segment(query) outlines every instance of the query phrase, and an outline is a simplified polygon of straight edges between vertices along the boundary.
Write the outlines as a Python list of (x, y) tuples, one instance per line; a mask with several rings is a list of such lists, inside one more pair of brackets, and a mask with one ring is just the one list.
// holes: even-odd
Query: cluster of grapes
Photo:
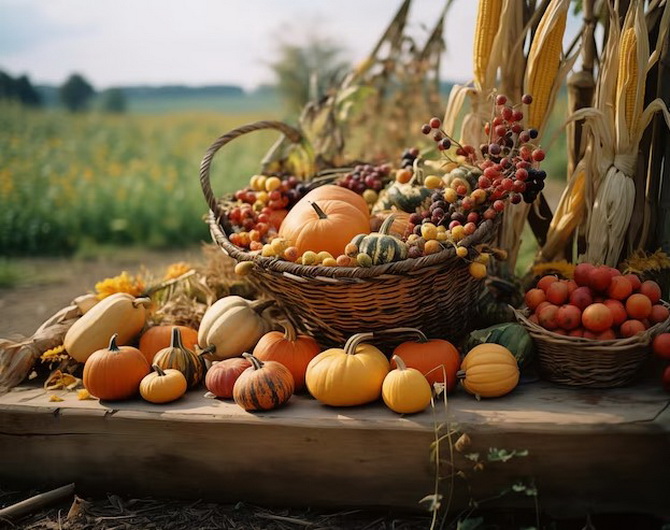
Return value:
[(405, 149), (401, 157), (401, 161), (400, 168), (407, 168), (412, 169), (414, 162), (419, 155), (420, 152), (418, 148), (413, 147), (411, 148)]
[(248, 186), (236, 192), (235, 197), (240, 203), (228, 212), (228, 219), (234, 231), (229, 238), (232, 244), (252, 250), (260, 250), (264, 242), (275, 236), (279, 227), (289, 208), (308, 192), (307, 186), (294, 176), (272, 176), (256, 175), (251, 178)]
[(357, 193), (362, 194), (369, 189), (378, 192), (382, 190), (385, 185), (391, 172), (392, 168), (390, 164), (384, 164), (376, 166), (369, 164), (359, 164), (337, 182), (339, 186), (347, 188)]
[[(485, 219), (492, 219), (505, 208), (506, 200), (514, 204), (520, 203), (522, 199), (528, 203), (533, 202), (544, 186), (545, 172), (534, 167), (545, 158), (545, 152), (531, 142), (538, 137), (538, 131), (534, 129), (524, 129), (521, 123), (523, 112), (509, 104), (506, 96), (498, 95), (495, 100), (495, 109), (493, 119), (485, 125), (484, 131), (489, 137), (488, 143), (480, 145), (478, 151), (472, 145), (461, 145), (443, 131), (440, 119), (435, 117), (422, 126), (422, 132), (427, 135), (431, 134), (438, 147), (450, 161), (451, 159), (447, 151), (456, 146), (455, 155), (465, 158), (468, 164), (478, 167), (482, 172), (475, 190), (471, 192), (464, 186), (453, 186), (444, 192), (444, 201), (450, 205), (447, 211), (441, 204), (442, 200), (436, 200), (431, 207), (437, 203), (436, 210), (443, 215), (450, 214), (447, 220), (450, 224), (454, 221), (461, 223), (471, 214), (475, 213)], [(532, 103), (532, 96), (527, 94), (522, 97), (522, 104), (528, 105)]]

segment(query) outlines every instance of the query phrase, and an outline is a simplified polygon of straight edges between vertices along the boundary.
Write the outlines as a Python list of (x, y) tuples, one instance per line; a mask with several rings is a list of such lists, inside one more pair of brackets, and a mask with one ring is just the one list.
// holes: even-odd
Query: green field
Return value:
[[(131, 114), (112, 116), (94, 113), (74, 115), (56, 111), (41, 112), (15, 107), (0, 108), (4, 123), (0, 138), (0, 246), (2, 255), (67, 255), (107, 245), (139, 245), (154, 248), (192, 244), (210, 238), (206, 226), (202, 219), (206, 206), (198, 180), (199, 163), (207, 147), (217, 136), (245, 123), (274, 117), (271, 112), (253, 113), (229, 113), (193, 111), (160, 115)], [(259, 169), (259, 160), (276, 138), (272, 132), (258, 132), (231, 143), (218, 154), (213, 165), (213, 188), (218, 195), (236, 189)]]

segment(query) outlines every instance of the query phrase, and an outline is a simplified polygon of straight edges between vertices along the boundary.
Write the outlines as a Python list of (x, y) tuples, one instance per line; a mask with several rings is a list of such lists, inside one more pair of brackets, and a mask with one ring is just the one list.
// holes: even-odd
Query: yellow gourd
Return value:
[(93, 306), (69, 328), (64, 338), (64, 347), (68, 354), (79, 362), (85, 362), (91, 354), (98, 350), (106, 348), (112, 335), (117, 334), (116, 343), (120, 345), (127, 345), (140, 333), (146, 323), (146, 309), (150, 304), (150, 298), (138, 298), (126, 293), (115, 293), (105, 298)]
[(422, 411), (430, 404), (432, 392), (430, 384), (425, 377), (419, 370), (412, 368), (408, 368), (400, 357), (393, 355), (392, 360), (396, 363), (397, 368), (389, 372), (383, 381), (382, 390), (382, 397), (385, 404), (393, 411), (399, 413), (414, 413)]
[(519, 370), (517, 361), (511, 351), (501, 345), (485, 343), (473, 348), (462, 361), (461, 370), (457, 375), (461, 380), (463, 386), (469, 393), (482, 397), (498, 397), (509, 393), (517, 386), (519, 379)]
[(208, 351), (212, 359), (217, 360), (240, 356), (245, 352), (251, 351), (261, 337), (272, 329), (272, 324), (261, 316), (262, 311), (275, 301), (260, 301), (252, 302), (238, 296), (228, 296), (217, 301), (207, 310), (201, 322), (198, 333), (198, 343), (201, 348)]
[(140, 395), (147, 401), (154, 403), (166, 403), (177, 400), (184, 395), (187, 389), (187, 382), (185, 377), (179, 370), (173, 369), (168, 369), (164, 370), (155, 364), (153, 368), (155, 371), (145, 376), (140, 383)]
[(342, 348), (331, 348), (320, 353), (308, 364), (305, 379), (308, 391), (318, 400), (327, 405), (336, 406), (353, 406), (360, 405), (377, 400), (380, 396), (383, 382), (389, 370), (389, 363), (383, 353), (373, 345), (360, 343), (373, 338), (373, 333), (364, 333), (351, 336)]

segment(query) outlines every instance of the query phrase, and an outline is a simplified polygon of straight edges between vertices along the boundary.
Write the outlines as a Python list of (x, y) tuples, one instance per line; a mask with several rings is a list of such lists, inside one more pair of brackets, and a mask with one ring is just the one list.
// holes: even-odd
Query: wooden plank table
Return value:
[[(670, 397), (656, 382), (603, 391), (562, 388), (541, 382), (522, 385), (505, 398), (478, 401), (460, 390), (450, 397), (447, 409), (442, 404), (417, 415), (399, 416), (379, 404), (347, 409), (326, 407), (306, 396), (294, 396), (284, 409), (250, 415), (232, 402), (205, 398), (203, 390), (191, 391), (178, 402), (157, 406), (140, 400), (114, 403), (77, 399), (76, 393), (57, 392), (65, 401), (49, 402), (47, 393), (37, 386), (24, 385), (0, 397), (0, 481), (5, 484), (44, 488), (75, 482), (79, 494), (113, 492), (131, 495), (206, 499), (224, 503), (242, 501), (264, 505), (330, 507), (377, 506), (418, 509), (420, 499), (435, 492), (435, 460), (430, 450), (437, 423), (447, 425), (468, 436), (472, 445), (451, 459), (447, 441), (442, 442), (440, 474), (445, 477), (455, 470), (459, 477), (441, 480), (441, 494), (454, 493), (454, 506), (465, 506), (468, 500), (492, 497), (516, 483), (535, 484), (541, 509), (556, 515), (572, 516), (593, 512), (638, 512), (670, 517)], [(497, 463), (486, 462), (480, 471), (468, 456), (478, 452), (482, 460), (491, 448), (528, 451), (528, 455)], [(532, 506), (535, 499), (522, 493), (511, 493), (496, 501), (509, 506)]]

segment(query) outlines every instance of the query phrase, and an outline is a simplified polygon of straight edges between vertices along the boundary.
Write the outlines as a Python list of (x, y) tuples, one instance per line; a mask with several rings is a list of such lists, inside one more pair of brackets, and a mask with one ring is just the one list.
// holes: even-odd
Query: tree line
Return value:
[[(58, 87), (58, 100), (66, 109), (72, 112), (81, 112), (89, 109), (95, 96), (99, 96), (99, 103), (102, 110), (107, 112), (120, 113), (126, 111), (126, 99), (122, 89), (116, 88), (107, 89), (98, 94), (91, 84), (82, 76), (78, 74), (71, 74), (63, 84)], [(28, 76), (22, 75), (15, 78), (0, 70), (0, 101), (8, 101), (35, 108), (40, 108), (45, 104), (39, 91), (31, 82)]]

